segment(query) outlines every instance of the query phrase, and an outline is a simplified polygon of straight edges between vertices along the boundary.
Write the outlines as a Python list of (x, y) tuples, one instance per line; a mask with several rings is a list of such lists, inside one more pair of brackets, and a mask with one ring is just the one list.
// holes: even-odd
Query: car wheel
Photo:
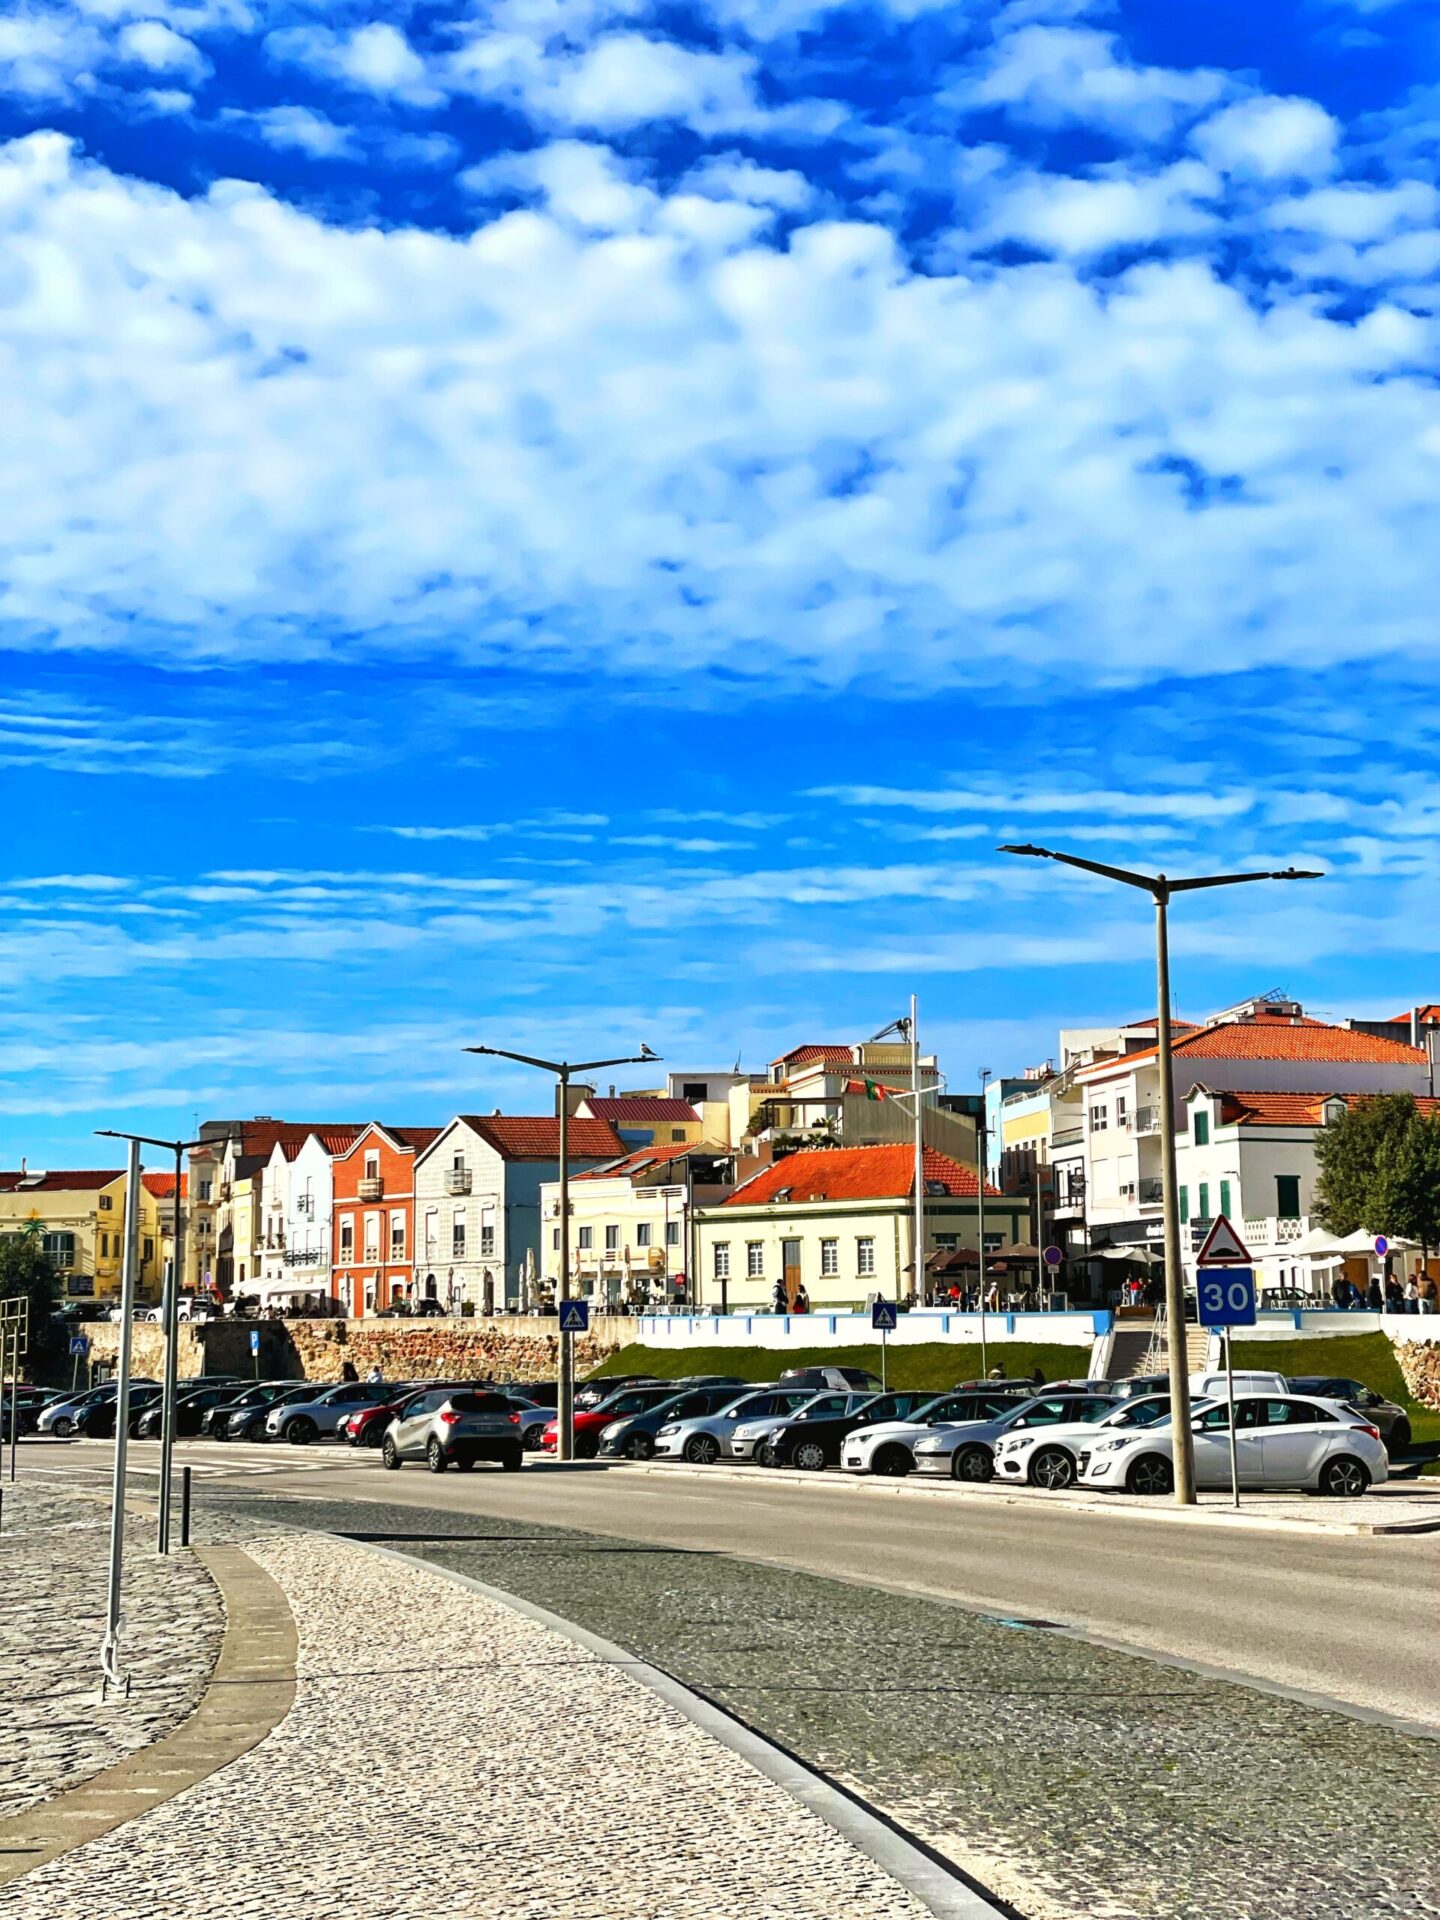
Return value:
[(290, 1422), (284, 1430), (284, 1438), (294, 1445), (307, 1445), (317, 1437), (318, 1429), (314, 1421), (305, 1416), (300, 1416)]
[(441, 1446), (438, 1440), (432, 1438), (427, 1446), (426, 1453), (427, 1466), (430, 1472), (436, 1474), (441, 1474), (445, 1472), (448, 1464)]
[(952, 1460), (951, 1474), (955, 1480), (973, 1484), (985, 1483), (993, 1478), (994, 1470), (993, 1460), (989, 1450), (979, 1444), (957, 1448)]
[(225, 1421), (221, 1420), (215, 1423), (210, 1430), (210, 1437), (217, 1441), (228, 1441), (229, 1437), (228, 1426)]
[(457, 1469), (464, 1474), (474, 1470), (475, 1462), (473, 1458), (467, 1457), (459, 1457), (455, 1462)]
[(598, 1437), (592, 1434), (588, 1435), (575, 1435), (573, 1452), (576, 1459), (591, 1459), (598, 1456), (599, 1445)]
[(540, 1450), (543, 1431), (543, 1425), (537, 1421), (522, 1432), (522, 1446), (525, 1451), (536, 1452)]
[(1412, 1430), (1407, 1419), (1401, 1418), (1395, 1422), (1385, 1442), (1387, 1453), (1394, 1455), (1408, 1451), (1412, 1441)]
[(63, 1438), (68, 1437), (74, 1432), (74, 1420), (68, 1417), (59, 1417), (53, 1424), (51, 1428), (52, 1435)]
[(712, 1435), (702, 1433), (690, 1437), (686, 1442), (684, 1448), (684, 1458), (692, 1464), (713, 1465), (719, 1460), (721, 1450), (719, 1441)]
[(377, 1420), (363, 1432), (360, 1443), (364, 1447), (372, 1449), (383, 1446), (385, 1438), (385, 1429)]
[(797, 1468), (807, 1471), (823, 1470), (826, 1465), (826, 1458), (823, 1446), (816, 1441), (807, 1441), (796, 1446), (792, 1454), (793, 1463)]
[(1321, 1492), (1330, 1497), (1359, 1497), (1366, 1492), (1371, 1483), (1371, 1476), (1364, 1463), (1354, 1456), (1342, 1454), (1327, 1461), (1320, 1475)]
[(509, 1472), (519, 1471), (523, 1464), (523, 1449), (519, 1447), (511, 1447), (501, 1457), (500, 1463), (503, 1470)]
[(1125, 1480), (1126, 1492), (1135, 1495), (1165, 1495), (1174, 1491), (1174, 1476), (1172, 1463), (1161, 1454), (1144, 1455), (1129, 1465)]
[(758, 1464), (765, 1468), (778, 1468), (782, 1463), (773, 1444), (767, 1441), (761, 1444), (756, 1450), (755, 1459)]
[(381, 1447), (382, 1455), (382, 1463), (385, 1469), (391, 1471), (399, 1470), (402, 1462), (393, 1439), (387, 1435), (383, 1438)]
[(649, 1435), (644, 1433), (633, 1436), (627, 1445), (626, 1451), (629, 1458), (639, 1461), (646, 1461), (653, 1457), (655, 1450), (653, 1438)]
[(1071, 1455), (1061, 1447), (1048, 1447), (1040, 1450), (1030, 1464), (1028, 1476), (1031, 1485), (1049, 1490), (1060, 1490), (1070, 1487), (1076, 1479), (1075, 1463)]
[(880, 1448), (871, 1462), (871, 1472), (884, 1477), (905, 1477), (915, 1470), (913, 1457), (905, 1447), (897, 1444)]

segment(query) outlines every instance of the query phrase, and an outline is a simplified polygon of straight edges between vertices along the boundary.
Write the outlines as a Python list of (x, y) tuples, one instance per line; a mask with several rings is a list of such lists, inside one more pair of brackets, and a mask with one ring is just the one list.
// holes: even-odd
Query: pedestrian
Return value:
[(1435, 1312), (1438, 1292), (1436, 1282), (1426, 1270), (1422, 1270), (1417, 1287), (1420, 1314), (1431, 1314)]
[(341, 1372), (341, 1381), (349, 1383), (358, 1382), (358, 1372), (353, 1362), (348, 1359), (343, 1362)]
[(1418, 1288), (1415, 1280), (1412, 1276), (1405, 1289), (1404, 1296), (1404, 1309), (1406, 1313), (1415, 1314), (1419, 1313), (1419, 1301)]
[(1367, 1289), (1366, 1302), (1368, 1308), (1377, 1311), (1383, 1310), (1384, 1299), (1379, 1278), (1372, 1278)]
[(773, 1310), (779, 1314), (787, 1313), (789, 1305), (788, 1295), (784, 1280), (780, 1278), (775, 1283), (773, 1290)]
[(797, 1288), (792, 1307), (792, 1311), (797, 1314), (807, 1314), (810, 1310), (810, 1303), (808, 1294), (802, 1282)]
[(377, 1385), (383, 1384), (383, 1371), (378, 1361), (367, 1375), (367, 1383)]

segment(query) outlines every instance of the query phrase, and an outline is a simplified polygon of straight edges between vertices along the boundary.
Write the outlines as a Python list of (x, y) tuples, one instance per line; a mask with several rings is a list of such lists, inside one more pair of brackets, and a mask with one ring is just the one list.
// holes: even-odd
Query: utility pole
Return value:
[(106, 1627), (101, 1649), (102, 1701), (111, 1686), (128, 1694), (129, 1684), (121, 1666), (121, 1597), (134, 1302), (139, 1249), (141, 1169), (140, 1141), (131, 1137), (129, 1145), (121, 1295), (121, 1323), (117, 1368), (115, 1443), (107, 1593)]
[(911, 993), (909, 1022), (911, 1050), (912, 1088), (914, 1099), (914, 1291), (917, 1303), (923, 1304), (924, 1285), (925, 1209), (919, 1044), (918, 1039), (918, 1003), (916, 995)]
[(1170, 967), (1168, 941), (1168, 905), (1175, 894), (1264, 880), (1286, 881), (1325, 877), (1316, 871), (1293, 869), (1213, 875), (1173, 880), (1166, 875), (1146, 875), (1073, 855), (1028, 844), (1001, 846), (999, 852), (1053, 860), (1150, 893), (1156, 910), (1157, 996), (1157, 1062), (1159, 1071), (1168, 1361), (1176, 1503), (1195, 1504), (1193, 1441), (1190, 1419), (1184, 1276), (1180, 1244), (1176, 1159)]
[[(568, 1093), (572, 1076), (610, 1066), (657, 1061), (662, 1057), (643, 1045), (638, 1055), (575, 1063), (555, 1061), (483, 1045), (464, 1048), (468, 1053), (508, 1059), (555, 1075), (557, 1087), (560, 1267), (556, 1303), (557, 1313), (570, 1296), (569, 1170), (568, 1163), (569, 1121)], [(566, 1462), (573, 1457), (573, 1335), (563, 1332), (558, 1333), (556, 1459)], [(543, 1264), (544, 1216), (539, 1225), (540, 1257)]]
[(987, 1148), (988, 1131), (986, 1105), (986, 1091), (991, 1069), (982, 1069), (980, 1077), (981, 1095), (977, 1124), (977, 1157), (978, 1185), (977, 1189), (981, 1366), (981, 1378), (988, 1375), (986, 1325), (988, 1283), (985, 1244), (985, 1206), (988, 1153)]

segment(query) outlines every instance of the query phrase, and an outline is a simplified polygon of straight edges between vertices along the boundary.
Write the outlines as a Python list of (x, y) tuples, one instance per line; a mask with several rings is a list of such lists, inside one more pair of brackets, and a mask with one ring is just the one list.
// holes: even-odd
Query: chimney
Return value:
[(22, 1155), (20, 1161), (20, 1174), (23, 1179), (27, 1170), (27, 1162), (26, 1157)]

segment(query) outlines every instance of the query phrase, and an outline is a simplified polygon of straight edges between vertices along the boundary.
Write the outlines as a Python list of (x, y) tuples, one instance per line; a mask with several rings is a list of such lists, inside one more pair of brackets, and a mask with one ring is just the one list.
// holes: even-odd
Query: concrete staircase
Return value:
[(1153, 1321), (1123, 1322), (1116, 1329), (1106, 1370), (1108, 1379), (1117, 1380), (1136, 1378), (1145, 1372), (1155, 1330)]

